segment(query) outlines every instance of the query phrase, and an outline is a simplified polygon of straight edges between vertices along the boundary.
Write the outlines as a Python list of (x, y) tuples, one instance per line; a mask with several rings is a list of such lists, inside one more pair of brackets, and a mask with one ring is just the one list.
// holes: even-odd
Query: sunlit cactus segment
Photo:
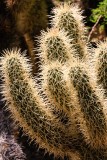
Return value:
[(44, 102), (43, 104), (41, 97), (39, 97), (37, 88), (35, 83), (30, 73), (29, 74), (30, 68), (30, 67), (27, 61), (28, 61), (26, 57), (21, 55), (20, 50), (15, 50), (11, 51), (5, 51), (6, 56), (5, 54), (1, 59), (1, 67), (3, 79), (3, 87), (2, 85), (3, 94), (9, 106), (9, 109), (12, 113), (14, 119), (19, 122), (20, 126), (22, 126), (23, 127), (25, 132), (30, 136), (32, 140), (36, 140), (39, 145), (44, 148), (51, 153), (54, 153), (55, 156), (59, 156), (64, 157), (62, 156), (67, 155), (71, 152), (73, 151), (71, 150), (72, 146), (73, 137), (68, 134), (63, 128), (63, 127), (56, 118), (51, 112), (49, 106), (48, 108)]
[(46, 32), (42, 32), (42, 34), (39, 40), (40, 40), (39, 43), (40, 47), (39, 48), (39, 54), (40, 52), (39, 57), (40, 55), (42, 62), (43, 60), (45, 64), (50, 63), (52, 61), (58, 61), (63, 64), (66, 62), (69, 62), (70, 59), (74, 60), (73, 59), (73, 55), (75, 55), (75, 50), (71, 49), (70, 41), (71, 41), (68, 36), (67, 38), (66, 32), (65, 34), (63, 31), (58, 31), (60, 30), (56, 28), (52, 28), (50, 29)]
[(107, 95), (107, 40), (103, 41), (105, 42), (101, 42), (97, 45), (99, 46), (95, 49), (95, 53), (93, 57), (92, 56), (92, 61), (95, 63), (92, 63), (95, 69), (96, 80), (99, 86), (100, 84), (102, 88), (104, 91), (106, 97)]
[(83, 18), (82, 13), (79, 8), (75, 5), (69, 3), (65, 3), (61, 5), (59, 6), (61, 7), (58, 7), (53, 10), (54, 16), (54, 18), (52, 20), (52, 26), (59, 28), (61, 31), (62, 29), (67, 32), (70, 38), (71, 40), (72, 38), (71, 44), (73, 44), (73, 48), (74, 47), (76, 51), (76, 55), (75, 56), (79, 58), (82, 58), (87, 55), (84, 54), (87, 54), (86, 39), (86, 29), (83, 22)]
[(71, 68), (70, 73), (71, 84), (72, 82), (77, 92), (78, 99), (81, 109), (80, 109), (84, 116), (84, 121), (86, 121), (86, 125), (85, 129), (80, 120), (80, 129), (84, 135), (85, 138), (88, 143), (91, 144), (92, 147), (97, 148), (102, 148), (106, 146), (107, 146), (107, 117), (106, 113), (104, 109), (104, 107), (100, 101), (97, 96), (97, 94), (95, 94), (95, 90), (93, 88), (87, 73), (82, 67), (78, 66), (78, 67)]
[(64, 66), (63, 68), (60, 64), (56, 63), (53, 63), (48, 66), (46, 64), (46, 68), (44, 65), (44, 69), (42, 73), (43, 80), (42, 85), (43, 90), (47, 93), (46, 94), (52, 103), (56, 105), (59, 109), (64, 110), (65, 110), (65, 113), (70, 111), (70, 108), (72, 108), (72, 105), (70, 104), (71, 100), (71, 96), (69, 92), (68, 93), (68, 88), (66, 87), (68, 87), (66, 83), (66, 81), (64, 81), (64, 77), (63, 77), (64, 75), (63, 70)]

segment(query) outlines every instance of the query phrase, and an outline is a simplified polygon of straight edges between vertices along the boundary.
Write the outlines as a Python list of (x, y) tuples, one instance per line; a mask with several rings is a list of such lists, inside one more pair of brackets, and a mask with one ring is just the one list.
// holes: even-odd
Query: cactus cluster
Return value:
[(25, 53), (21, 53), (20, 49), (5, 50), (0, 60), (2, 79), (3, 83), (2, 88), (2, 93), (14, 120), (19, 122), (19, 124), (30, 138), (39, 144), (40, 148), (44, 148), (50, 153), (54, 153), (54, 156), (63, 158), (66, 156), (71, 160), (99, 160), (97, 159), (106, 160), (107, 158), (107, 93), (107, 79), (106, 75), (107, 69), (107, 41), (99, 43), (96, 49), (90, 48), (87, 42), (87, 33), (81, 11), (78, 7), (73, 4), (68, 3), (64, 3), (53, 10), (54, 16), (52, 17), (51, 28), (46, 31), (43, 31), (38, 39), (38, 55), (41, 59), (40, 64), (40, 72), (37, 77), (34, 78), (31, 73), (31, 66), (30, 62), (27, 58)]

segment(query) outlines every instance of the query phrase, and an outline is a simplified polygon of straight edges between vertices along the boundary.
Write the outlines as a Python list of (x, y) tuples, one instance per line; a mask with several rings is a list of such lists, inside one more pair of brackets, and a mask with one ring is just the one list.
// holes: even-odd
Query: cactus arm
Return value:
[[(66, 69), (67, 72), (67, 66), (69, 66), (71, 62), (72, 62), (75, 60), (73, 56), (73, 54), (75, 51), (70, 48), (70, 41), (71, 41), (67, 35), (62, 31), (56, 28), (51, 28), (53, 29), (49, 29), (47, 32), (43, 32), (40, 38), (39, 37), (40, 42), (39, 43), (40, 47), (39, 51), (39, 55), (41, 58), (41, 68), (42, 72), (40, 73), (41, 79), (40, 78), (41, 83), (41, 87), (40, 90), (44, 91), (44, 93), (47, 97), (48, 100), (53, 104), (54, 104), (54, 113), (58, 115), (60, 121), (64, 122), (64, 126), (65, 125), (72, 129), (71, 135), (78, 135), (75, 119), (76, 118), (72, 117), (73, 111), (71, 95), (71, 91), (69, 94), (68, 90), (69, 86), (67, 86), (67, 79), (65, 82), (63, 79), (63, 73)], [(59, 115), (60, 113), (60, 117)], [(62, 116), (63, 114), (63, 118)]]
[(58, 62), (54, 62), (48, 65), (44, 65), (43, 68), (44, 70), (42, 72), (42, 78), (43, 80), (41, 89), (42, 87), (43, 89), (52, 103), (53, 104), (55, 104), (59, 109), (65, 111), (63, 112), (71, 116), (71, 112), (70, 111), (74, 108), (72, 104), (73, 99), (72, 98), (71, 92), (69, 90), (68, 80), (67, 80), (66, 76), (68, 72), (68, 66), (64, 65), (62, 65)]
[(79, 8), (75, 5), (67, 3), (62, 4), (64, 5), (60, 5), (60, 7), (56, 7), (53, 11), (54, 17), (52, 17), (52, 26), (59, 28), (60, 30), (64, 29), (64, 31), (66, 31), (70, 37), (71, 40), (72, 38), (71, 44), (73, 44), (73, 46), (76, 51), (75, 57), (80, 59), (86, 56), (87, 55), (86, 38), (86, 29), (84, 25), (83, 20), (82, 14)]
[[(69, 92), (67, 95), (66, 82), (63, 81), (63, 73), (61, 69), (62, 68), (56, 67), (50, 67), (47, 72), (47, 81), (45, 85), (44, 83), (44, 87), (47, 92), (48, 96), (49, 98), (50, 96), (51, 101), (58, 106), (59, 106), (60, 110), (62, 107), (62, 109), (68, 111), (69, 113), (70, 109), (69, 102), (71, 99)], [(50, 91), (50, 95), (49, 97), (49, 93)]]
[(94, 51), (94, 56), (92, 56), (92, 66), (90, 67), (93, 67), (95, 69), (94, 74), (95, 72), (96, 82), (100, 87), (101, 87), (103, 91), (105, 96), (107, 97), (107, 40), (103, 41), (105, 42), (100, 42), (97, 46), (97, 47)]
[[(3, 77), (3, 81), (4, 85), (2, 87), (3, 93), (6, 100), (8, 101), (9, 109), (12, 113), (13, 117), (18, 121), (25, 131), (30, 136), (32, 140), (36, 140), (40, 147), (46, 148), (50, 153), (54, 153), (55, 157), (56, 156), (60, 155), (62, 158), (65, 154), (68, 155), (72, 155), (72, 154), (78, 157), (78, 154), (72, 151), (72, 135), (71, 137), (64, 131), (63, 126), (60, 125), (54, 115), (50, 112), (50, 108), (45, 105), (42, 101), (38, 94), (37, 87), (36, 89), (35, 84), (29, 72), (30, 71), (30, 67), (27, 63), (28, 60), (23, 56), (20, 55), (20, 50), (15, 50), (11, 51), (5, 51), (6, 53), (6, 57), (1, 60), (2, 67), (1, 68), (2, 73)], [(8, 91), (7, 89), (8, 86)]]
[[(65, 67), (66, 69), (68, 64), (68, 67), (70, 62), (75, 60), (72, 53), (76, 51), (70, 49), (70, 40), (63, 31), (60, 31), (56, 28), (52, 28), (46, 32), (42, 33), (42, 35), (40, 38), (40, 45), (39, 56), (40, 56), (42, 60), (41, 65), (41, 71), (42, 69), (41, 77), (42, 87), (41, 87), (45, 92), (48, 97), (52, 103), (56, 105), (59, 109), (64, 110), (64, 107), (66, 111), (69, 110), (69, 107), (68, 107), (66, 98), (70, 100), (70, 95), (66, 97), (66, 93), (67, 89), (65, 89), (64, 85), (67, 83), (63, 82), (62, 83), (63, 79), (59, 73), (59, 71), (60, 69), (62, 73), (62, 69), (60, 68), (65, 68), (62, 66), (67, 66)], [(52, 67), (54, 72), (55, 70), (56, 67), (57, 72), (51, 74), (51, 73)], [(56, 94), (57, 91), (57, 96)], [(63, 94), (63, 96), (61, 95)], [(66, 106), (65, 104), (66, 102)], [(61, 93), (62, 91), (62, 94)]]
[(97, 93), (97, 91), (94, 87), (94, 86), (90, 80), (88, 72), (84, 70), (85, 69), (79, 66), (78, 66), (73, 68), (71, 66), (70, 77), (72, 83), (73, 83), (75, 90), (76, 88), (79, 104), (80, 104), (81, 112), (83, 113), (84, 117), (84, 121), (86, 121), (86, 127), (82, 125), (81, 120), (80, 121), (80, 128), (84, 135), (87, 142), (91, 144), (92, 147), (97, 148), (101, 148), (106, 147), (107, 141), (107, 121), (106, 116), (107, 114), (105, 108), (106, 110), (107, 103), (105, 99), (100, 99)]
[(67, 72), (67, 68), (66, 66), (58, 65), (58, 62), (55, 62), (50, 65), (46, 65), (46, 69), (44, 66), (43, 76), (44, 74), (44, 79), (42, 83), (42, 87), (49, 100), (50, 100), (53, 105), (54, 103), (55, 109), (54, 107), (55, 114), (60, 114), (59, 119), (59, 121), (62, 121), (67, 128), (69, 128), (71, 132), (69, 133), (74, 137), (78, 137), (78, 128), (76, 122), (76, 116), (77, 112), (75, 112), (74, 96), (73, 98), (72, 93), (69, 88), (68, 81), (65, 77), (66, 77), (64, 72), (69, 73)]

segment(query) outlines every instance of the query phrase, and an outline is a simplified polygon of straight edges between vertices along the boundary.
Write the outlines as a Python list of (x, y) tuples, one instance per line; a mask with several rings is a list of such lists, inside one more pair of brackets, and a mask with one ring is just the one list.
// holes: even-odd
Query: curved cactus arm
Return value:
[(44, 91), (51, 103), (55, 105), (57, 107), (53, 110), (56, 110), (56, 112), (63, 112), (63, 114), (59, 116), (60, 121), (63, 120), (64, 125), (66, 125), (69, 129), (70, 127), (71, 132), (70, 134), (75, 137), (77, 136), (78, 138), (78, 128), (76, 122), (75, 108), (74, 99), (74, 95), (72, 98), (72, 94), (75, 94), (71, 92), (69, 88), (68, 81), (65, 74), (69, 73), (68, 72), (67, 70), (68, 70), (67, 66), (62, 66), (60, 63), (56, 62), (55, 62), (49, 65), (44, 66), (44, 70), (42, 72), (42, 85), (41, 89), (45, 90)]
[[(51, 107), (49, 107), (42, 101), (42, 97), (38, 94), (37, 86), (34, 81), (30, 73), (31, 69), (29, 68), (31, 68), (28, 61), (26, 57), (21, 55), (20, 50), (13, 50), (11, 51), (5, 51), (5, 55), (1, 58), (1, 68), (3, 83), (2, 90), (3, 94), (11, 112), (14, 119), (14, 120), (18, 121), (20, 126), (22, 126), (24, 131), (30, 136), (32, 140), (36, 140), (36, 141), (40, 146), (44, 148), (51, 153), (54, 153), (55, 156), (60, 156), (62, 157), (66, 155), (72, 155), (79, 157), (77, 153), (72, 149), (73, 145), (73, 137), (69, 135), (67, 131), (63, 127), (56, 118), (50, 111)], [(80, 159), (76, 158), (76, 160)]]
[[(57, 61), (55, 62), (53, 62), (48, 65), (44, 65), (43, 67), (42, 74), (42, 80), (41, 80), (42, 85), (41, 89), (42, 88), (48, 97), (51, 102), (61, 110), (62, 110), (66, 113), (71, 116), (71, 110), (75, 109), (74, 108), (73, 106), (74, 105), (73, 100), (74, 102), (74, 96), (72, 100), (72, 94), (74, 94), (70, 91), (69, 87), (68, 78), (67, 80), (68, 68), (70, 68), (66, 65), (62, 65)], [(73, 105), (72, 104), (73, 102)]]
[[(64, 111), (66, 114), (65, 109), (68, 113), (69, 109), (67, 102), (65, 107), (66, 95), (65, 95), (64, 90), (66, 90), (63, 85), (64, 85), (61, 79), (63, 79), (63, 77), (57, 75), (55, 76), (54, 75), (56, 74), (50, 74), (49, 76), (49, 70), (53, 69), (56, 67), (56, 69), (62, 68), (65, 64), (69, 66), (71, 62), (72, 62), (75, 60), (73, 56), (73, 55), (75, 52), (71, 47), (70, 43), (71, 41), (64, 31), (61, 30), (61, 31), (57, 28), (51, 28), (46, 32), (42, 32), (42, 34), (39, 39), (39, 55), (41, 58), (41, 68), (42, 72), (40, 73), (41, 79), (40, 78), (41, 83), (41, 87), (40, 89), (44, 91), (50, 101), (59, 109), (56, 110), (64, 110)], [(63, 89), (63, 97), (62, 97), (61, 93)], [(60, 85), (60, 87), (58, 88), (56, 87)], [(58, 91), (57, 94), (56, 96), (56, 91)], [(68, 99), (70, 99), (70, 94), (69, 97)], [(58, 72), (56, 73), (58, 74)], [(52, 77), (53, 75), (54, 77)], [(64, 98), (64, 94), (65, 96)], [(64, 104), (61, 104), (62, 103)]]
[(92, 57), (92, 63), (91, 67), (95, 69), (94, 71), (95, 75), (96, 84), (98, 84), (104, 93), (107, 98), (107, 40), (103, 41), (105, 42), (100, 42), (97, 46), (97, 47), (94, 51), (94, 55)]
[(70, 38), (71, 40), (72, 38), (71, 44), (73, 44), (74, 49), (75, 47), (76, 53), (75, 57), (80, 59), (87, 55), (86, 38), (86, 29), (83, 22), (83, 18), (82, 13), (79, 8), (75, 5), (69, 3), (65, 3), (61, 5), (60, 6), (55, 8), (53, 11), (54, 17), (52, 17), (52, 26), (59, 28), (61, 31), (62, 29), (67, 32)]
[(63, 80), (63, 68), (65, 72), (68, 69), (64, 66), (63, 66), (56, 62), (57, 63), (53, 63), (49, 65), (44, 66), (44, 69), (42, 73), (43, 80), (42, 85), (42, 87), (45, 91), (49, 98), (52, 102), (54, 104), (64, 111), (69, 113), (71, 108), (72, 108), (72, 106), (70, 102), (71, 102), (71, 96), (67, 89), (68, 86), (67, 85), (66, 81)]
[[(69, 94), (67, 90), (70, 87), (68, 87), (66, 82), (63, 81), (63, 75), (64, 74), (60, 72), (66, 72), (67, 70), (67, 66), (68, 66), (75, 60), (74, 55), (75, 55), (75, 51), (72, 49), (71, 48), (72, 45), (70, 43), (71, 41), (64, 31), (57, 28), (51, 28), (53, 29), (49, 29), (47, 32), (43, 32), (40, 38), (39, 46), (40, 46), (39, 52), (39, 56), (40, 56), (42, 60), (41, 67), (42, 72), (40, 73), (41, 79), (40, 77), (41, 86), (40, 90), (43, 91), (49, 101), (53, 104), (54, 104), (54, 113), (58, 115), (59, 117), (59, 121), (63, 121), (61, 122), (66, 124), (63, 125), (72, 126), (72, 131), (74, 134), (73, 130), (75, 130), (78, 128), (75, 129), (74, 121), (76, 120), (70, 115), (74, 113), (73, 112), (71, 102), (71, 94)], [(53, 73), (55, 70), (57, 70), (57, 72)], [(59, 71), (60, 73), (62, 74), (60, 75), (59, 75)], [(65, 71), (65, 67), (66, 69), (66, 71)], [(53, 70), (52, 72), (50, 71)], [(71, 112), (69, 111), (72, 110)], [(59, 115), (60, 113), (60, 117)]]
[[(84, 69), (84, 65), (77, 65), (73, 67), (71, 67), (69, 75), (70, 77), (71, 82), (73, 85), (77, 93), (78, 102), (79, 106), (78, 107), (80, 110), (80, 117), (77, 117), (78, 121), (79, 119), (80, 128), (85, 138), (87, 143), (88, 143), (94, 148), (106, 148), (107, 144), (107, 108), (106, 110), (107, 105), (107, 101), (101, 96), (100, 97), (99, 99), (99, 93), (96, 92), (99, 92), (96, 88), (93, 81), (91, 81), (90, 75), (88, 71)], [(83, 115), (81, 118), (81, 114)], [(101, 92), (100, 94), (101, 95)]]

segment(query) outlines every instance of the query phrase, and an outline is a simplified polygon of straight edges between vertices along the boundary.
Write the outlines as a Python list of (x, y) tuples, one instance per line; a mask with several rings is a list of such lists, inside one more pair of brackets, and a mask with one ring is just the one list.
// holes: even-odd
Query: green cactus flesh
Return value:
[[(52, 37), (46, 41), (48, 41), (47, 49), (47, 53), (48, 53), (47, 57), (50, 61), (53, 60), (57, 60), (61, 61), (62, 59), (62, 62), (66, 61), (68, 58), (65, 53), (65, 51), (64, 47), (62, 49), (62, 45), (63, 47), (64, 45), (62, 41), (60, 41), (62, 40), (57, 37), (53, 38), (55, 37)], [(57, 49), (58, 52), (56, 52)], [(62, 55), (59, 54), (60, 52), (61, 54)]]

